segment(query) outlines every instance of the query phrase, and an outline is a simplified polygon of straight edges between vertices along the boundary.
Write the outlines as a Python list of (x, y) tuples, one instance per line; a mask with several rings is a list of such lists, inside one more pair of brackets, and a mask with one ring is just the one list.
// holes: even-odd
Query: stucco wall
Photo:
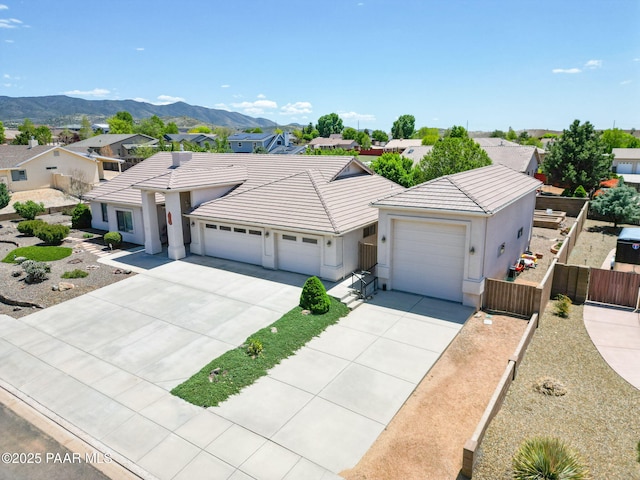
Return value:
[(120, 232), (124, 241), (140, 245), (144, 245), (144, 227), (141, 207), (115, 204), (108, 204), (107, 208), (108, 222), (103, 222), (101, 206), (100, 202), (96, 202), (92, 201), (90, 204), (92, 213), (92, 227), (98, 229), (109, 231), (118, 231), (116, 210), (131, 211), (133, 223), (133, 232)]

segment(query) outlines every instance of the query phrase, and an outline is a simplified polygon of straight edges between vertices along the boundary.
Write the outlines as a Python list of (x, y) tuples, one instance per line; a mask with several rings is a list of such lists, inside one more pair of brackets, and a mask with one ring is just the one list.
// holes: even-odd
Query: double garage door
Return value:
[(464, 266), (466, 246), (466, 228), (462, 225), (422, 221), (402, 220), (395, 220), (393, 226), (392, 263), (392, 289), (399, 290), (458, 302), (462, 301), (462, 286), (464, 275)]
[[(246, 226), (235, 225), (205, 224), (204, 235), (205, 255), (259, 265), (263, 264), (263, 232)], [(274, 233), (276, 239), (277, 269), (310, 275), (319, 275), (320, 271), (321, 253), (320, 254), (321, 239), (293, 233), (288, 234)]]

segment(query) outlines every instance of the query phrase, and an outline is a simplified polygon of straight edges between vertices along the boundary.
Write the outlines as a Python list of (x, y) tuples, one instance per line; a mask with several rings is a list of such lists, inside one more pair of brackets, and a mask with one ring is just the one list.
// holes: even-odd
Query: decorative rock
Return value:
[(76, 287), (74, 284), (66, 282), (59, 282), (58, 285), (58, 289), (59, 291), (63, 291), (73, 289)]
[(27, 258), (25, 257), (20, 256), (15, 258), (14, 257), (14, 262), (18, 264), (20, 264), (27, 260)]
[(22, 275), (23, 271), (13, 271), (12, 274), (13, 277), (18, 277)]
[(58, 285), (55, 285), (55, 283), (52, 287), (52, 291), (58, 291), (59, 289)]
[(89, 265), (85, 268), (88, 270), (96, 270), (100, 268), (100, 266), (98, 265), (92, 264), (94, 265)]
[(278, 331), (276, 327), (271, 327), (270, 331), (272, 332), (270, 333), (277, 333)]
[(82, 259), (78, 258), (74, 258), (76, 259), (72, 259), (67, 262), (69, 264), (75, 264), (82, 263)]
[(125, 274), (127, 275), (131, 273), (131, 270), (125, 269), (116, 268), (113, 273), (116, 274)]

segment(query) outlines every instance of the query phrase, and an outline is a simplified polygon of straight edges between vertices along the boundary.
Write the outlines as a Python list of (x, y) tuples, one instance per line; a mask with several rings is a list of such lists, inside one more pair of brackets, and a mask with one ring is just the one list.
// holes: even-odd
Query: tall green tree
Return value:
[(359, 132), (355, 129), (351, 127), (347, 127), (343, 129), (342, 133), (342, 137), (343, 139), (356, 140), (356, 138)]
[(380, 142), (388, 142), (389, 139), (387, 133), (383, 131), (378, 129), (379, 130), (375, 130), (372, 132), (372, 136), (373, 140)]
[(52, 134), (49, 128), (45, 126), (40, 126), (36, 127), (30, 119), (25, 119), (22, 125), (18, 126), (19, 133), (11, 143), (15, 145), (28, 145), (30, 139), (33, 138), (41, 145), (46, 145), (52, 143)]
[(601, 179), (607, 178), (611, 170), (612, 158), (607, 152), (607, 148), (594, 128), (588, 121), (581, 125), (579, 120), (575, 120), (568, 129), (563, 130), (562, 136), (549, 146), (549, 151), (542, 166), (542, 170), (551, 182), (567, 187), (570, 191), (574, 191), (580, 184), (587, 190), (590, 190), (598, 186)]
[(472, 139), (468, 138), (450, 137), (446, 137), (437, 142), (429, 153), (422, 158), (419, 167), (423, 173), (425, 182), (439, 177), (489, 165), (492, 163), (486, 152)]
[(460, 138), (468, 138), (468, 133), (466, 129), (464, 127), (455, 125), (449, 129), (445, 132), (445, 137)]
[(624, 184), (620, 181), (617, 187), (608, 189), (602, 194), (595, 197), (591, 202), (590, 206), (594, 211), (607, 218), (614, 223), (615, 228), (621, 223), (633, 223), (640, 219), (640, 197), (638, 193), (635, 189)]
[(412, 115), (406, 114), (401, 116), (392, 124), (391, 134), (394, 139), (406, 139), (411, 138), (414, 132), (415, 128), (415, 117)]
[(610, 153), (613, 148), (640, 148), (640, 139), (618, 128), (603, 130), (602, 139)]
[(368, 134), (365, 129), (365, 131), (363, 131), (357, 132), (356, 138), (355, 139), (359, 145), (361, 149), (367, 150), (367, 149), (371, 148), (371, 139)]
[(107, 119), (107, 123), (109, 124), (109, 132), (112, 134), (130, 134), (134, 133), (134, 128), (133, 119), (132, 115), (128, 112), (124, 111), (118, 111), (114, 116)]
[(178, 126), (177, 126), (175, 122), (170, 122), (165, 125), (164, 134), (178, 134), (179, 132)]
[(517, 133), (511, 128), (513, 127), (509, 127), (508, 131), (506, 135), (506, 140), (508, 140), (514, 142), (517, 140)]
[(392, 181), (405, 187), (410, 187), (416, 184), (417, 180), (416, 175), (421, 175), (416, 170), (411, 159), (404, 157), (397, 153), (385, 153), (371, 163), (371, 168), (378, 174)]
[(504, 131), (496, 129), (490, 135), (491, 138), (501, 138), (505, 139), (506, 135), (506, 134)]
[(324, 138), (328, 137), (332, 134), (341, 133), (343, 130), (343, 122), (341, 118), (335, 113), (329, 113), (331, 114), (324, 115), (319, 118), (316, 127), (319, 133), (319, 136)]
[(78, 133), (79, 139), (81, 140), (85, 140), (93, 136), (93, 132), (92, 128), (91, 123), (87, 116), (86, 115), (82, 117), (81, 123), (81, 127)]
[(5, 129), (2, 121), (0, 121), (0, 145), (5, 143), (6, 139), (5, 133)]
[(150, 136), (154, 138), (160, 139), (164, 135), (165, 131), (165, 123), (156, 115), (154, 115), (149, 118), (144, 119), (137, 125), (134, 128), (134, 132)]

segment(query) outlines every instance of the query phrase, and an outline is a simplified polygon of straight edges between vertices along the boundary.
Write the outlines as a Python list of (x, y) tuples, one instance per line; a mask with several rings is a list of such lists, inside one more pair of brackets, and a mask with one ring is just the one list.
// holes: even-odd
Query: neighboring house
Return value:
[(388, 152), (401, 153), (407, 149), (413, 147), (417, 147), (422, 146), (422, 139), (391, 139), (384, 147), (384, 152)]
[(310, 148), (315, 149), (322, 149), (326, 150), (335, 149), (354, 150), (358, 148), (359, 144), (354, 140), (348, 140), (342, 139), (341, 135), (337, 134), (332, 134), (329, 138), (323, 137), (317, 137), (313, 139), (308, 144)]
[(38, 145), (36, 140), (32, 140), (29, 145), (0, 145), (0, 182), (7, 184), (9, 190), (13, 192), (47, 188), (56, 188), (67, 191), (71, 178), (92, 185), (99, 183), (104, 177), (104, 164), (112, 164), (117, 171), (121, 160), (99, 156), (94, 154), (76, 152), (60, 146)]
[(171, 259), (185, 257), (187, 245), (192, 254), (207, 255), (320, 277), (332, 281), (343, 278), (358, 268), (359, 243), (376, 232), (378, 210), (370, 204), (390, 193), (402, 191), (402, 187), (374, 173), (354, 157), (338, 156), (297, 156), (179, 152), (160, 152), (85, 195), (91, 202), (94, 228), (119, 231), (125, 241), (145, 245), (146, 253), (155, 254), (162, 252), (162, 242), (168, 241), (167, 253)]
[(259, 150), (261, 153), (278, 154), (298, 154), (304, 152), (306, 146), (295, 146), (291, 144), (288, 132), (282, 134), (276, 133), (271, 134), (265, 133), (240, 133), (232, 135), (228, 137), (229, 146), (234, 153), (253, 153)]
[(206, 148), (207, 146), (212, 147), (215, 145), (215, 140), (217, 135), (213, 134), (197, 133), (185, 133), (181, 134), (165, 134), (164, 138), (167, 142), (184, 143), (189, 143), (197, 145), (202, 148)]
[(378, 283), (384, 289), (399, 290), (453, 301), (480, 308), (485, 278), (505, 278), (509, 269), (528, 247), (531, 236), (537, 188), (541, 185), (539, 181), (501, 165), (493, 165), (438, 178), (395, 194), (373, 203), (379, 209), (378, 232)]
[(158, 140), (150, 136), (142, 134), (102, 134), (66, 146), (69, 150), (80, 151), (90, 151), (99, 154), (104, 154), (103, 148), (108, 147), (114, 156), (125, 161), (128, 166), (138, 163), (141, 159), (136, 153), (136, 149), (141, 146), (156, 148), (159, 142)]
[(413, 161), (414, 165), (419, 164), (424, 156), (432, 151), (433, 145), (425, 146), (419, 145), (421, 146), (410, 147), (403, 151), (401, 155), (403, 157), (409, 158)]
[(523, 146), (519, 145), (513, 146), (502, 145), (500, 146), (485, 146), (481, 147), (487, 153), (493, 164), (499, 164), (510, 168), (516, 171), (532, 177), (536, 174), (541, 163), (537, 148), (533, 146)]
[(640, 174), (640, 148), (613, 148), (612, 151), (613, 156), (612, 169), (616, 174)]

